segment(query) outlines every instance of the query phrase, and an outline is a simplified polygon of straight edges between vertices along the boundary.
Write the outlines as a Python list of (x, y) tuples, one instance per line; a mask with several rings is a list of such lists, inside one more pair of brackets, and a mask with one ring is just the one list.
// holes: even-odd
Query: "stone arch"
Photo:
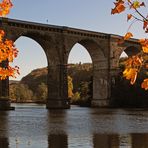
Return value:
[(122, 50), (121, 51), (119, 54), (119, 58), (122, 53), (124, 51), (128, 56), (129, 57), (136, 54), (140, 51), (138, 47), (133, 46), (129, 46), (127, 47)]
[(130, 56), (135, 55), (140, 52), (140, 51), (139, 47), (135, 46), (129, 46), (122, 48), (118, 54), (118, 58), (117, 63), (119, 68), (119, 61), (122, 53), (125, 52), (128, 57), (132, 57)]
[[(39, 42), (38, 42), (33, 38), (27, 35), (20, 35), (15, 41), (16, 47), (17, 47), (19, 51), (18, 58), (15, 60), (18, 60), (17, 64), (20, 68), (20, 77), (25, 76), (31, 72), (33, 70), (40, 68), (47, 67), (48, 61), (47, 56), (43, 48)], [(21, 81), (22, 83), (27, 84), (28, 84), (29, 88), (33, 93), (33, 95), (36, 94), (35, 96), (37, 96), (36, 99), (36, 101), (43, 101), (40, 94), (36, 91), (38, 88), (40, 84), (40, 81), (36, 82), (35, 80), (29, 80), (29, 81), (25, 78), (24, 77)], [(47, 76), (44, 76), (42, 80), (42, 81), (45, 84), (47, 84)], [(44, 70), (47, 74), (47, 70), (48, 69)], [(38, 78), (40, 77), (41, 78), (42, 76), (40, 75)], [(10, 87), (12, 87), (11, 84)], [(46, 86), (48, 85), (44, 85)], [(30, 99), (32, 99), (31, 97)], [(19, 79), (19, 76), (18, 77)], [(33, 82), (35, 83), (32, 83)]]
[(103, 51), (104, 51), (102, 47), (101, 48), (101, 43), (98, 44), (96, 41), (87, 39), (81, 39), (83, 40), (76, 41), (72, 43), (69, 49), (67, 57), (67, 62), (68, 60), (68, 56), (73, 46), (77, 43), (78, 43), (84, 47), (85, 47), (88, 52), (89, 53), (92, 60), (93, 68), (93, 91), (92, 106), (107, 106), (108, 104), (108, 98), (109, 94), (108, 87), (109, 80), (108, 79), (108, 62), (107, 58), (104, 53)]
[(69, 54), (68, 58), (68, 62), (69, 64), (72, 63), (79, 63), (77, 62), (86, 63), (92, 63), (92, 60), (90, 55), (88, 51), (85, 47), (78, 43), (76, 43), (72, 48)]
[(58, 46), (57, 45), (58, 39), (51, 35), (39, 33), (40, 32), (28, 32), (30, 31), (21, 33), (20, 34), (15, 36), (15, 40), (20, 37), (23, 36), (30, 38), (37, 42), (42, 48), (44, 51), (47, 58), (48, 76), (47, 75), (48, 93), (47, 104), (46, 104), (48, 109), (57, 108), (69, 108), (69, 106), (65, 97), (64, 96), (64, 101), (62, 95), (65, 95), (61, 93), (63, 90), (64, 89), (62, 85), (63, 77), (64, 76), (60, 74), (63, 72), (61, 65), (61, 57), (59, 50), (61, 50), (62, 49)]
[[(17, 50), (21, 50), (21, 48), (24, 49), (25, 52), (26, 48), (30, 50), (27, 51), (32, 51), (30, 52), (34, 53), (29, 55), (32, 56), (34, 55), (37, 60), (37, 62), (39, 61), (36, 56), (41, 56), (37, 53), (39, 52), (36, 52), (36, 48), (38, 49), (40, 50), (38, 50), (43, 57), (45, 58), (42, 58), (47, 60), (45, 61), (40, 61), (40, 63), (43, 62), (41, 63), (45, 62), (46, 63), (46, 67), (48, 62), (46, 51), (45, 53), (45, 51), (42, 45), (38, 42), (32, 38), (31, 38), (27, 36), (21, 36), (15, 41), (16, 47), (19, 49)], [(17, 42), (20, 41), (21, 45), (20, 48), (18, 45), (17, 47)], [(25, 46), (24, 48), (24, 44), (25, 44), (27, 43), (29, 45), (31, 45), (31, 47), (26, 45)], [(18, 56), (19, 59), (20, 55), (20, 53)], [(38, 68), (40, 67), (35, 67)], [(30, 62), (32, 62), (31, 60)]]
[(31, 32), (27, 31), (29, 32), (23, 32), (19, 34), (19, 35), (15, 37), (15, 41), (21, 37), (23, 37), (21, 36), (27, 37), (33, 40), (39, 44), (42, 48), (45, 53), (47, 60), (48, 62), (48, 57), (46, 49), (44, 44), (44, 40), (43, 36), (39, 33), (35, 32)]
[(127, 47), (124, 51), (129, 57), (138, 53), (139, 53), (140, 50), (136, 47), (132, 46), (128, 46), (130, 47)]
[(68, 60), (69, 54), (71, 50), (77, 43), (81, 45), (86, 49), (90, 56), (92, 60), (92, 63), (94, 63), (98, 60), (103, 60), (105, 59), (105, 55), (103, 51), (103, 49), (96, 41), (88, 39), (83, 39), (85, 40), (74, 41), (69, 47), (69, 49), (67, 55), (67, 62)]
[[(69, 75), (72, 79), (73, 87), (73, 93), (75, 97), (75, 94), (79, 94), (81, 97), (80, 99), (82, 100), (82, 96), (85, 100), (84, 103), (86, 104), (84, 105), (90, 106), (90, 104), (92, 100), (92, 92), (90, 92), (92, 89), (92, 60), (90, 55), (85, 47), (78, 43), (76, 43), (72, 48), (69, 54), (68, 59), (68, 77)], [(87, 92), (89, 89), (89, 93), (88, 91), (87, 93), (87, 97), (85, 92), (85, 94), (81, 92), (82, 88), (84, 88), (84, 85), (87, 90)], [(71, 69), (75, 65), (76, 67), (75, 72)], [(71, 95), (70, 103), (72, 99), (72, 103), (73, 102), (73, 98)], [(69, 83), (69, 76), (68, 78), (67, 77)], [(69, 97), (69, 92), (68, 94), (68, 99)], [(68, 89), (69, 91), (69, 86)]]

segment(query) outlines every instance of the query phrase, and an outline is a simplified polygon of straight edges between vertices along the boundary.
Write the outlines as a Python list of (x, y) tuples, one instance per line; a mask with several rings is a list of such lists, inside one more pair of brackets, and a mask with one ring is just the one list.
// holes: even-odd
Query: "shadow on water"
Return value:
[(120, 147), (125, 148), (148, 148), (148, 134), (123, 134), (119, 135), (115, 134), (111, 135), (101, 134), (94, 134), (93, 142), (94, 146), (94, 148), (116, 148)]
[[(105, 134), (94, 134), (92, 137), (92, 139), (88, 139), (85, 137), (79, 139), (75, 137), (72, 138), (74, 139), (69, 139), (69, 137), (65, 134), (54, 135), (50, 134), (48, 138), (48, 148), (61, 148), (76, 147), (87, 148), (85, 147), (94, 148), (120, 148), (118, 147), (127, 148), (148, 148), (148, 134), (120, 134), (122, 135), (114, 134), (109, 135)], [(85, 141), (86, 140), (88, 141)]]
[(147, 127), (148, 123), (148, 110), (138, 110), (106, 109), (95, 109), (74, 107), (70, 110), (53, 110), (49, 111), (45, 109), (45, 106), (35, 105), (26, 105), (26, 104), (21, 107), (21, 105), (17, 105), (16, 110), (8, 112), (0, 112), (0, 148), (148, 148), (148, 131)]
[(68, 138), (66, 134), (52, 134), (48, 136), (48, 148), (68, 148)]
[(0, 114), (0, 148), (9, 148), (9, 142), (8, 127), (8, 113), (3, 111), (1, 111)]
[[(86, 140), (86, 137), (80, 138), (73, 137), (73, 139), (69, 139), (68, 135), (64, 134), (51, 134), (49, 135), (48, 136), (48, 148), (68, 148), (72, 147), (77, 148), (81, 147), (82, 148), (120, 148), (118, 147), (127, 148), (148, 148), (148, 134), (125, 134), (119, 135), (115, 134), (111, 135), (103, 134), (95, 134), (91, 137), (93, 137), (93, 139), (87, 139), (89, 141), (84, 141)], [(9, 146), (9, 142), (8, 138), (2, 137), (4, 138), (0, 138), (0, 148), (21, 148), (19, 144), (15, 144), (17, 145), (15, 147), (10, 145)], [(23, 148), (26, 148), (26, 146), (32, 148), (34, 148), (35, 145), (30, 143), (31, 144), (27, 144), (26, 142), (26, 145), (22, 145)], [(47, 146), (43, 145), (39, 148), (44, 148)]]

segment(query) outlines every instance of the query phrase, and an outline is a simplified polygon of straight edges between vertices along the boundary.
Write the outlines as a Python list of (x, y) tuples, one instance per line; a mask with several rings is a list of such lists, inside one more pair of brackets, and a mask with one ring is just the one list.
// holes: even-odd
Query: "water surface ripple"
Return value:
[(76, 106), (72, 106), (70, 110), (46, 110), (44, 105), (28, 104), (12, 104), (16, 107), (16, 111), (10, 111), (6, 112), (4, 111), (0, 112), (0, 148), (119, 148), (148, 148), (148, 110), (140, 109), (105, 109), (85, 108), (81, 108)]

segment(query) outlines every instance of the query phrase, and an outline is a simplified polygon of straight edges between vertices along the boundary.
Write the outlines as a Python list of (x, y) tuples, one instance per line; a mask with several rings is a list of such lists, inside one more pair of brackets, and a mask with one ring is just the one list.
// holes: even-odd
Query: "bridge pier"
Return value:
[[(93, 98), (91, 104), (92, 107), (110, 107), (110, 78), (108, 76), (108, 69), (104, 68), (105, 67), (101, 68), (101, 66), (99, 67), (94, 67), (93, 80)], [(104, 64), (105, 66), (105, 61)]]
[(48, 68), (48, 97), (46, 107), (48, 109), (69, 109), (70, 107), (70, 101), (68, 99), (68, 88), (67, 83), (68, 85), (67, 80), (67, 65), (65, 64), (60, 64), (56, 65), (51, 65)]
[[(9, 97), (9, 78), (8, 77), (4, 80), (0, 80), (0, 110), (13, 110), (16, 108), (12, 107), (11, 106), (11, 101)], [(8, 61), (2, 61), (4, 62), (0, 63), (0, 67), (7, 68), (8, 66)]]
[(0, 83), (0, 111), (3, 110), (13, 110), (16, 108), (12, 107), (11, 106), (11, 101), (9, 97), (9, 79), (8, 78), (5, 80), (1, 80)]

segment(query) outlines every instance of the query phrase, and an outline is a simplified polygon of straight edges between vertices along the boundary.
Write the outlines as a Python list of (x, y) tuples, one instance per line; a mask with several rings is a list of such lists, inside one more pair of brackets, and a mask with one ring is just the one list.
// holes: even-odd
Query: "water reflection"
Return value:
[(94, 134), (93, 142), (94, 146), (94, 148), (148, 148), (148, 134), (123, 134), (119, 135), (115, 134), (110, 135), (102, 134)]
[(8, 137), (8, 113), (3, 111), (0, 111), (0, 137), (3, 136), (4, 137)]
[(8, 138), (2, 137), (4, 138), (0, 138), (0, 148), (11, 148), (9, 146), (9, 142)]
[(9, 139), (8, 130), (8, 113), (3, 111), (0, 111), (0, 148), (9, 148), (9, 140), (8, 137)]
[(94, 144), (94, 148), (121, 148), (119, 147), (126, 148), (132, 148), (132, 146), (131, 135), (127, 134), (118, 135), (116, 134), (109, 135), (101, 134), (94, 134), (93, 142)]
[(27, 105), (22, 107), (18, 105), (15, 111), (5, 112), (0, 112), (0, 148), (148, 148), (148, 131), (147, 127), (148, 123), (148, 111), (142, 110), (117, 110), (105, 109), (101, 110), (94, 109), (73, 107), (71, 110), (57, 110), (49, 111), (45, 110), (44, 106)]
[(51, 134), (50, 136), (49, 134), (48, 141), (48, 148), (68, 148), (68, 139), (66, 134)]
[(132, 148), (148, 148), (148, 134), (132, 134)]
[[(67, 125), (68, 127), (67, 123), (67, 119), (68, 121), (67, 116), (67, 112), (64, 110), (52, 110), (48, 112), (48, 116), (47, 120), (48, 118), (47, 122), (48, 128), (48, 134), (51, 135), (51, 134), (55, 135), (53, 134), (57, 135), (57, 133), (60, 133), (62, 137), (62, 134), (67, 132)], [(51, 137), (50, 135), (49, 137)]]
[[(124, 134), (120, 135), (114, 134), (106, 135), (108, 134), (97, 134), (97, 133), (93, 135), (93, 137), (92, 141), (87, 137), (78, 137), (81, 135), (75, 135), (72, 139), (72, 135), (60, 134), (50, 134), (48, 137), (48, 148), (71, 148), (69, 147), (78, 148), (78, 147), (85, 148), (148, 148), (148, 134)], [(28, 147), (30, 148), (34, 148), (35, 144), (27, 143), (23, 145), (24, 144), (13, 144), (13, 141), (10, 146), (9, 143), (8, 137), (1, 137), (0, 140), (0, 148), (16, 148), (20, 147), (20, 146), (24, 148)], [(35, 146), (39, 148), (43, 148), (47, 147), (45, 145), (39, 146)], [(87, 138), (87, 142), (86, 140)]]
[[(111, 135), (105, 134), (97, 134), (97, 133), (92, 136), (94, 138), (92, 139), (88, 139), (91, 137), (80, 137), (80, 134), (79, 136), (74, 134), (72, 135), (61, 134), (57, 135), (58, 134), (53, 134), (49, 135), (48, 140), (48, 148), (67, 148), (71, 147), (75, 148), (79, 147), (84, 148), (148, 148), (148, 134), (120, 134), (122, 135), (114, 134), (109, 134)], [(86, 140), (87, 138), (87, 142)]]

